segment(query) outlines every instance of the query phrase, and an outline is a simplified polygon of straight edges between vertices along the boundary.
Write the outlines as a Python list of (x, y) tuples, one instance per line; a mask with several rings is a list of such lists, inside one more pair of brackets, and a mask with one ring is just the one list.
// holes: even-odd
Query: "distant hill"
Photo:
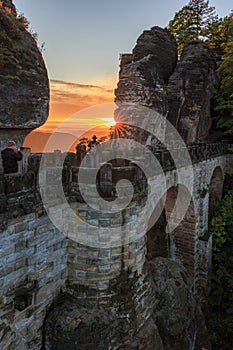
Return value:
[[(63, 152), (70, 151), (75, 152), (76, 138), (75, 136), (69, 133), (64, 133), (56, 132), (54, 133), (53, 134), (53, 142), (49, 145), (49, 149), (46, 150), (52, 152), (56, 149), (58, 149)], [(23, 145), (25, 147), (30, 147), (32, 153), (43, 153), (45, 147), (50, 137), (51, 137), (52, 133), (48, 132), (36, 131), (32, 131), (26, 138)], [(69, 151), (68, 149), (67, 151), (66, 144), (71, 146), (70, 147)]]
[[(53, 133), (53, 143), (49, 144), (49, 148), (45, 151), (53, 152), (56, 148), (64, 152), (70, 151), (72, 152), (76, 152), (75, 147), (80, 140), (74, 135), (70, 133), (60, 132), (53, 132), (55, 133), (49, 132), (38, 131), (34, 130), (26, 138), (23, 145), (25, 147), (30, 147), (32, 153), (43, 153), (46, 145), (50, 138)], [(101, 137), (108, 137), (109, 133), (109, 127), (100, 127), (102, 128), (97, 127), (89, 130), (85, 133), (81, 135), (81, 138), (85, 137), (91, 139), (92, 135), (97, 135), (98, 139), (101, 143)], [(69, 146), (69, 149), (66, 147)]]

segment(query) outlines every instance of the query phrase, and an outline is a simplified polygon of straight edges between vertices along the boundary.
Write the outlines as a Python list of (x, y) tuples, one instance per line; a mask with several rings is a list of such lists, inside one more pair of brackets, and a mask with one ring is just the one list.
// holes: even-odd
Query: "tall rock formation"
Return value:
[(132, 54), (122, 55), (119, 77), (119, 82), (115, 92), (116, 98), (115, 100), (118, 105), (125, 102), (131, 102), (151, 108), (165, 116), (167, 115), (167, 111), (168, 109), (166, 96), (165, 85), (169, 77), (172, 73), (176, 65), (177, 59), (177, 46), (174, 37), (165, 29), (160, 28), (156, 26), (148, 30), (144, 31), (138, 39)]
[(4, 147), (6, 142), (9, 138), (13, 138), (17, 140), (18, 144), (21, 145), (26, 135), (33, 129), (38, 127), (44, 123), (48, 117), (49, 97), (49, 83), (46, 68), (40, 51), (34, 38), (24, 27), (19, 18), (17, 18), (15, 7), (11, 0), (0, 2), (0, 149)]
[(206, 139), (208, 136), (211, 123), (210, 105), (213, 92), (214, 85), (217, 79), (215, 74), (216, 64), (215, 58), (212, 50), (205, 44), (197, 42), (193, 42), (184, 47), (182, 54), (174, 73), (169, 78), (167, 90), (169, 110), (168, 119), (178, 130), (183, 139), (189, 144), (193, 143), (200, 139)]
[(195, 143), (200, 139), (207, 139), (211, 123), (211, 118), (210, 105), (214, 86), (217, 80), (215, 72), (216, 66), (216, 61), (213, 51), (205, 44), (198, 42), (191, 43), (184, 48), (180, 59), (177, 64), (177, 49), (175, 40), (168, 30), (154, 27), (150, 30), (144, 31), (138, 40), (132, 54), (122, 54), (121, 61), (118, 86), (115, 92), (116, 97), (115, 101), (119, 107), (115, 112), (116, 120), (120, 121), (127, 122), (127, 116), (134, 113), (133, 107), (128, 107), (123, 103), (130, 103), (148, 107), (166, 117), (176, 128), (187, 144)]

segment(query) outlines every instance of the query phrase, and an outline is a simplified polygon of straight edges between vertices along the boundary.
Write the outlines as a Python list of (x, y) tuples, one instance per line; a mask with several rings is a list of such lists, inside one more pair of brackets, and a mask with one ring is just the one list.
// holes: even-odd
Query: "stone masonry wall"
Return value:
[[(0, 250), (0, 260), (1, 268), (0, 283), (1, 287), (0, 306), (1, 322), (0, 343), (2, 349), (40, 349), (42, 338), (42, 326), (49, 307), (63, 289), (71, 296), (76, 287), (85, 286), (96, 290), (104, 295), (113, 281), (119, 279), (123, 271), (133, 278), (135, 274), (141, 274), (146, 254), (146, 231), (139, 227), (138, 236), (134, 242), (119, 248), (100, 249), (87, 247), (67, 238), (56, 229), (47, 216), (43, 207), (38, 189), (38, 173), (40, 156), (32, 155), (29, 159), (28, 169), (26, 173), (7, 175), (0, 174), (0, 227), (1, 231)], [(196, 218), (195, 235), (194, 268), (194, 283), (196, 295), (205, 295), (211, 254), (211, 235), (206, 235), (208, 228), (209, 185), (215, 168), (220, 167), (224, 172), (227, 166), (233, 159), (228, 156), (217, 156), (205, 161), (194, 164), (194, 182), (193, 203)], [(70, 161), (65, 163), (63, 174), (63, 186), (74, 210), (82, 208), (84, 220), (94, 220), (86, 206), (81, 203), (80, 194), (77, 187), (76, 177), (77, 167), (73, 165), (75, 156), (70, 155)], [(168, 189), (177, 185), (176, 170), (169, 169), (165, 171)], [(127, 210), (122, 217), (130, 223), (137, 213), (133, 204)], [(104, 217), (102, 221), (109, 224), (109, 218)], [(146, 189), (141, 187), (142, 193)], [(118, 176), (114, 175), (115, 181)]]
[(0, 175), (0, 216), (1, 220), (0, 259), (0, 301), (1, 327), (0, 339), (1, 349), (40, 349), (42, 340), (42, 328), (47, 309), (58, 294), (65, 283), (67, 272), (67, 239), (53, 225), (44, 212), (36, 187), (34, 173), (30, 172), (24, 174)]

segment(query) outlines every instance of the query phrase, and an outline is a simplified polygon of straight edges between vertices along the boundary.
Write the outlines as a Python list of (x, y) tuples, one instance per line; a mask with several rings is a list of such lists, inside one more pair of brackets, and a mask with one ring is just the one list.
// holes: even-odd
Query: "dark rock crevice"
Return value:
[(177, 129), (187, 144), (194, 143), (199, 140), (207, 139), (211, 125), (211, 101), (213, 94), (213, 90), (217, 80), (215, 72), (216, 66), (216, 59), (212, 50), (205, 44), (198, 42), (193, 42), (184, 47), (180, 59), (174, 72), (169, 79), (167, 89), (167, 95), (169, 108), (168, 119)]

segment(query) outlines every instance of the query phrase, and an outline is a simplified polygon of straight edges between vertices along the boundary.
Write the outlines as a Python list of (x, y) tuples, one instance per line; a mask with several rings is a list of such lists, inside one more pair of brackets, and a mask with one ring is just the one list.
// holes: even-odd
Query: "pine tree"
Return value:
[(196, 36), (196, 40), (201, 38), (206, 37), (207, 32), (210, 25), (217, 21), (218, 17), (215, 12), (215, 7), (210, 7), (209, 5), (209, 1), (201, 0), (192, 0), (189, 2), (189, 6), (191, 10), (191, 14), (193, 21), (192, 25)]
[(193, 40), (203, 40), (207, 38), (208, 30), (209, 26), (216, 22), (218, 19), (214, 7), (209, 6), (209, 0), (190, 0), (188, 5), (184, 6), (180, 11), (176, 13), (173, 19), (169, 23), (168, 28), (171, 32), (176, 38), (178, 44), (179, 52), (184, 45)]
[(177, 41), (178, 47), (178, 51), (180, 52), (183, 46), (189, 41), (193, 40), (195, 37), (195, 33), (193, 32), (191, 10), (189, 6), (184, 6), (179, 12), (175, 13), (174, 19), (169, 22), (168, 28), (170, 31), (175, 37)]

